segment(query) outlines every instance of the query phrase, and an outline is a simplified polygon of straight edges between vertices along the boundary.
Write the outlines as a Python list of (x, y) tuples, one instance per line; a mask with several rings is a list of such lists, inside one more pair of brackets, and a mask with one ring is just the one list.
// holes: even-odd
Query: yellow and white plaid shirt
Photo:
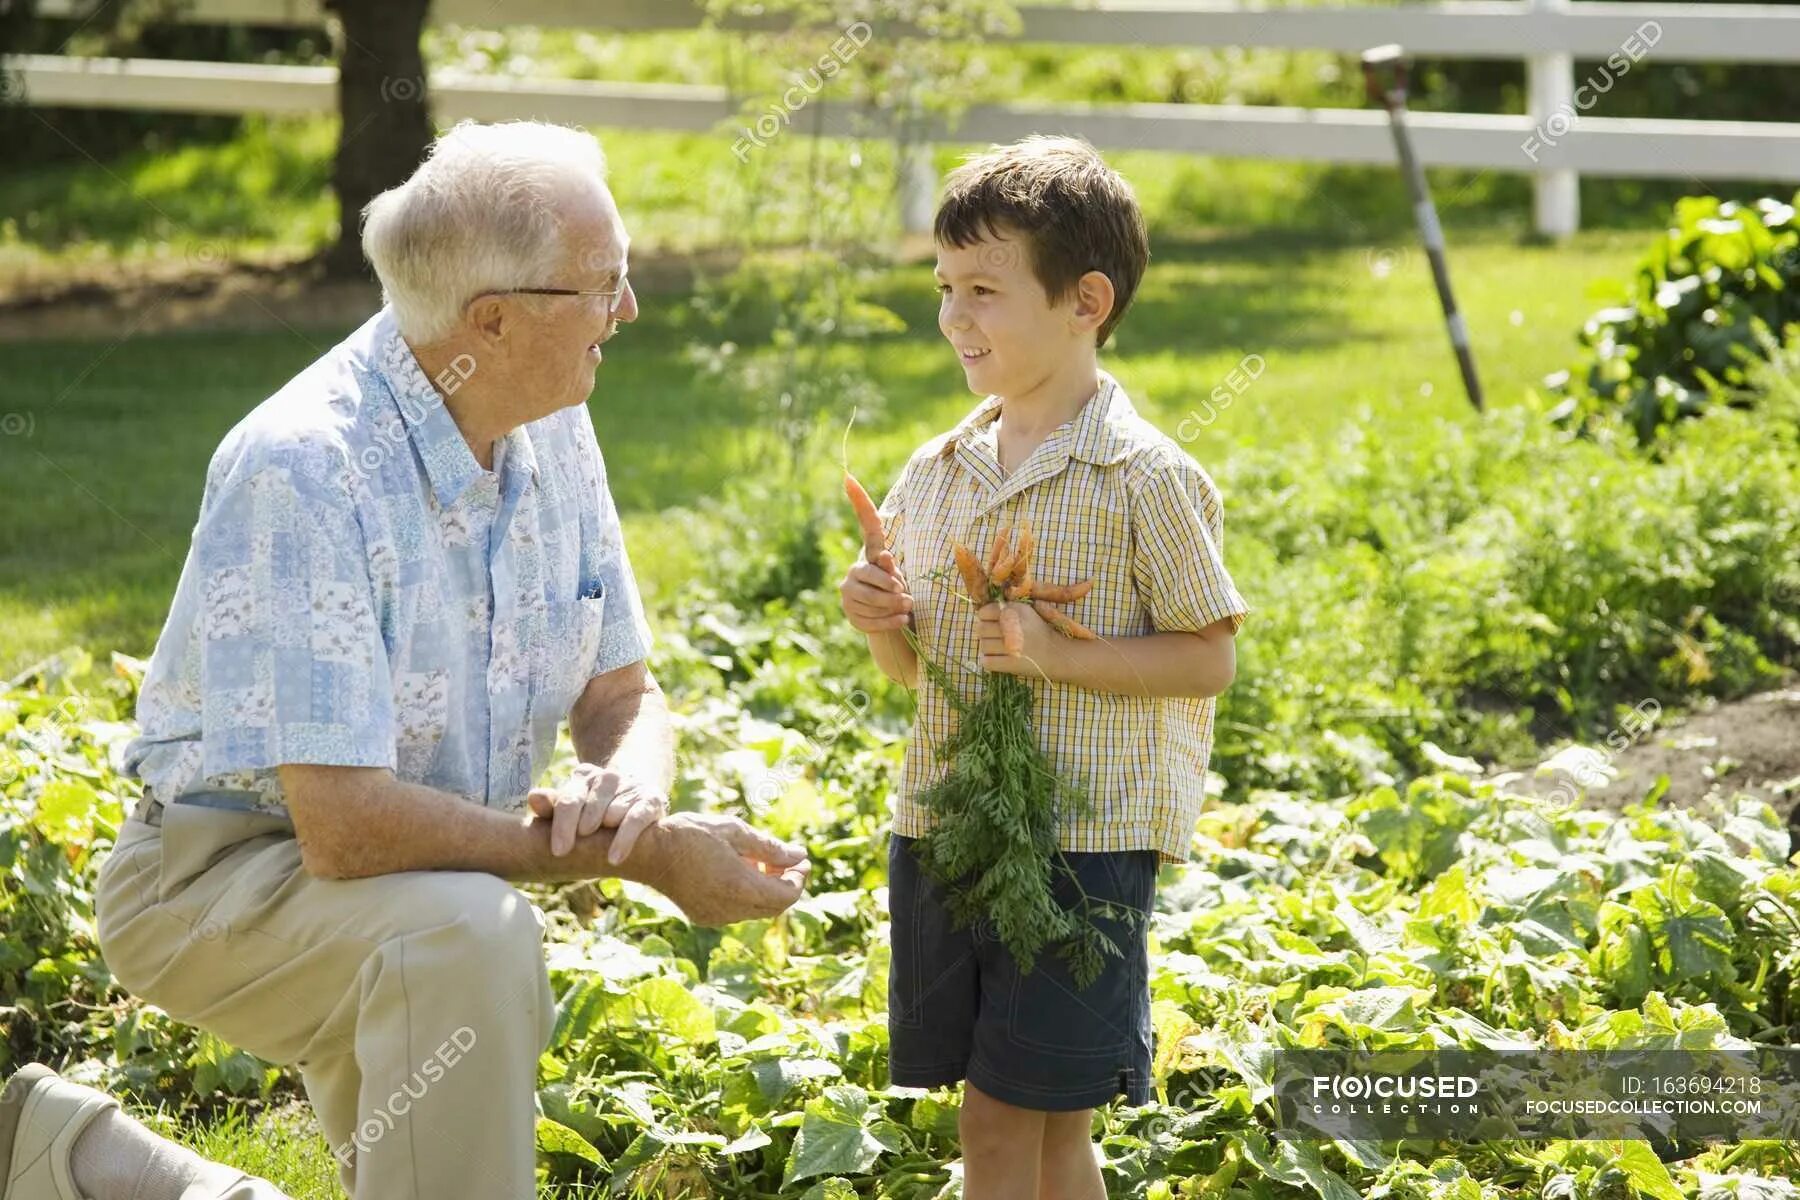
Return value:
[[(1197, 632), (1225, 617), (1236, 634), (1248, 610), (1222, 562), (1222, 502), (1212, 478), (1174, 441), (1140, 416), (1117, 381), (1101, 371), (1099, 388), (1075, 419), (1055, 429), (1010, 476), (999, 465), (995, 443), (1001, 400), (990, 395), (954, 428), (914, 452), (881, 506), (889, 545), (914, 597), (914, 632), (966, 698), (981, 690), (974, 611), (961, 594), (951, 546), (965, 544), (984, 560), (1000, 529), (1027, 522), (1035, 535), (1032, 577), (1060, 585), (1092, 577), (1093, 590), (1065, 610), (1105, 639), (1173, 630)], [(1164, 861), (1185, 862), (1202, 804), (1217, 698), (1144, 698), (1030, 679), (1035, 738), (1061, 774), (1086, 784), (1093, 811), (1066, 819), (1058, 844), (1067, 851), (1159, 850)], [(955, 712), (949, 700), (921, 669), (912, 737), (906, 749), (894, 818), (895, 833), (917, 837), (928, 831), (931, 818), (913, 798), (947, 769), (937, 750), (955, 731)]]

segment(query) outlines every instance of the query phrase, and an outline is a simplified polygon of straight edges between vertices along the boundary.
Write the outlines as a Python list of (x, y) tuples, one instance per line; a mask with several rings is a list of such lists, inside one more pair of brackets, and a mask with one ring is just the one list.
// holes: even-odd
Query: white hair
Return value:
[(468, 299), (488, 289), (549, 285), (563, 255), (562, 205), (604, 186), (606, 161), (598, 140), (584, 130), (527, 120), (484, 124), (464, 120), (435, 141), (424, 161), (404, 183), (377, 195), (363, 210), (362, 246), (382, 285), (384, 300), (393, 307), (402, 335), (420, 343), (438, 340), (453, 330)]

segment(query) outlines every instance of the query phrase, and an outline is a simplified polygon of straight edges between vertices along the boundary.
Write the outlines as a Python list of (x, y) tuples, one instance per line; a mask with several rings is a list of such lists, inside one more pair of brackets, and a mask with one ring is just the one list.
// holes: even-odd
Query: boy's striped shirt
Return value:
[[(911, 457), (881, 506), (889, 545), (914, 597), (914, 632), (966, 697), (977, 696), (986, 676), (978, 668), (974, 610), (962, 594), (951, 545), (961, 541), (985, 561), (1000, 530), (1028, 523), (1035, 537), (1032, 577), (1059, 585), (1092, 577), (1092, 591), (1064, 609), (1103, 638), (1139, 636), (1162, 630), (1197, 631), (1228, 617), (1235, 635), (1248, 610), (1222, 562), (1222, 503), (1211, 477), (1174, 441), (1141, 417), (1115, 379), (1101, 371), (1098, 391), (1074, 419), (1053, 431), (1011, 475), (1001, 472), (996, 453), (998, 397), (983, 400), (956, 427), (926, 443)], [(1086, 782), (1093, 811), (1066, 821), (1058, 841), (1068, 851), (1159, 850), (1165, 861), (1185, 861), (1202, 802), (1217, 699), (1134, 697), (1029, 679), (1037, 741), (1064, 775)], [(927, 833), (929, 817), (913, 798), (945, 770), (937, 749), (956, 729), (953, 705), (920, 669), (913, 735), (906, 749), (895, 810), (895, 832), (914, 837)]]

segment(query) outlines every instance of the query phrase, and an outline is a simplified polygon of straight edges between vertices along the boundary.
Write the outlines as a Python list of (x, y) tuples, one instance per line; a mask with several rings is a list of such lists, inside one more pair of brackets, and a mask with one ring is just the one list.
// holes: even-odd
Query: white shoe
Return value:
[(70, 1171), (73, 1146), (94, 1118), (119, 1106), (118, 1101), (94, 1089), (65, 1081), (43, 1064), (30, 1064), (15, 1073), (0, 1096), (0, 1200), (81, 1200)]

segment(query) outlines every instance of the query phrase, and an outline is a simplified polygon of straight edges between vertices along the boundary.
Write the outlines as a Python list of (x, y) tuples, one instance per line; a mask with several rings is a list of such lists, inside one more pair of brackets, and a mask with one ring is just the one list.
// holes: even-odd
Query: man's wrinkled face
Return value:
[(615, 299), (592, 295), (515, 295), (507, 297), (515, 318), (506, 341), (509, 381), (525, 404), (545, 414), (586, 401), (593, 390), (604, 346), (621, 324), (637, 318), (636, 299), (626, 275), (629, 239), (609, 190), (602, 188), (573, 202), (564, 217), (566, 252), (561, 268), (533, 286), (578, 289), (621, 290)]
[(1068, 319), (1076, 301), (1071, 297), (1054, 306), (1031, 267), (1029, 244), (1015, 231), (1001, 230), (964, 247), (939, 244), (935, 274), (940, 294), (939, 328), (956, 351), (970, 390), (978, 395), (1018, 396), (1032, 391), (1064, 361), (1076, 338)]

